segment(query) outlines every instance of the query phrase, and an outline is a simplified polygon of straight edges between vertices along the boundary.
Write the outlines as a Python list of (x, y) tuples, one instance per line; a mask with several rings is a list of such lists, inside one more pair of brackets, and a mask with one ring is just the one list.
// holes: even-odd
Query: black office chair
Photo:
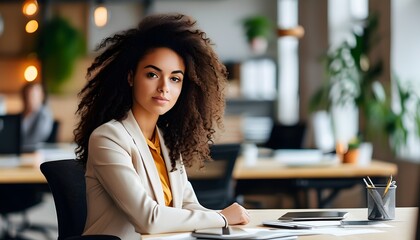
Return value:
[(58, 120), (54, 120), (50, 135), (48, 137), (45, 142), (48, 143), (57, 143), (58, 141), (58, 134), (60, 126), (60, 122)]
[(199, 178), (189, 179), (192, 185), (199, 201), (203, 206), (212, 209), (222, 209), (228, 206), (235, 201), (234, 194), (234, 182), (232, 178), (233, 171), (240, 149), (240, 144), (218, 144), (211, 146), (210, 151), (211, 156), (214, 161), (205, 161), (205, 167), (199, 174), (203, 174), (203, 178)]
[(81, 236), (85, 225), (87, 211), (86, 202), (86, 190), (84, 172), (83, 166), (78, 162), (73, 159), (61, 160), (45, 162), (41, 164), (40, 168), (47, 180), (53, 197), (56, 209), (58, 226), (58, 240), (76, 240), (80, 239), (99, 240), (121, 240), (117, 237), (108, 235), (97, 235)]
[[(417, 165), (417, 174), (418, 172), (417, 179), (417, 208), (420, 208), (420, 165)], [(415, 236), (415, 240), (420, 240), (420, 211), (417, 212), (416, 225)]]
[(268, 148), (275, 149), (299, 149), (303, 148), (304, 138), (306, 130), (306, 124), (301, 122), (296, 124), (290, 125), (286, 125), (278, 123), (274, 123), (268, 140), (263, 146)]

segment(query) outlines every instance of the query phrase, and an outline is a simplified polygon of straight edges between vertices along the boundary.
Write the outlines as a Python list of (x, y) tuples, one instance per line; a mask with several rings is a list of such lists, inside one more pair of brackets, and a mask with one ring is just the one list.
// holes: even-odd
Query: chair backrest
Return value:
[(58, 141), (58, 131), (59, 133), (60, 124), (59, 120), (54, 120), (50, 135), (48, 137), (45, 142), (50, 143), (57, 143)]
[(292, 125), (285, 125), (277, 123), (274, 123), (270, 136), (264, 146), (265, 147), (273, 149), (298, 149), (303, 148), (304, 138), (306, 130), (306, 125), (303, 123), (299, 123)]
[[(415, 207), (420, 208), (420, 165), (416, 165), (417, 169), (417, 206)], [(416, 240), (420, 240), (420, 211), (418, 211), (417, 214), (416, 224), (415, 237)]]
[(21, 115), (17, 114), (11, 115), (0, 115), (0, 154), (14, 154), (19, 155), (21, 152)]
[(199, 201), (205, 207), (213, 209), (220, 209), (224, 208), (233, 202), (234, 190), (232, 176), (236, 160), (239, 154), (240, 148), (240, 144), (219, 144), (213, 145), (210, 149), (211, 158), (215, 161), (205, 161), (205, 168), (200, 170), (194, 169), (196, 170), (189, 169), (189, 176), (194, 175), (194, 177), (190, 177), (190, 181), (193, 187)]
[(84, 173), (84, 168), (79, 162), (73, 159), (67, 160), (49, 161), (41, 164), (40, 168), (47, 180), (55, 203), (58, 226), (58, 239), (64, 239), (71, 236), (80, 236), (84, 229), (86, 218), (87, 207), (86, 206), (86, 189)]

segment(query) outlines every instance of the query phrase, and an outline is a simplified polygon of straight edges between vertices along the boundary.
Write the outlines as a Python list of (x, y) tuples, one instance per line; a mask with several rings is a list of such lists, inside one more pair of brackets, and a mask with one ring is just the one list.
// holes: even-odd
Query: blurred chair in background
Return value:
[[(420, 165), (417, 165), (417, 172), (418, 174), (417, 179), (418, 177), (417, 184), (417, 208), (420, 208)], [(420, 211), (418, 211), (417, 214), (417, 218), (416, 229), (415, 234), (416, 234), (415, 238), (416, 240), (420, 240)]]
[(59, 139), (58, 138), (58, 134), (60, 126), (60, 124), (59, 120), (54, 120), (52, 128), (49, 136), (46, 140), (45, 142), (48, 143), (57, 143)]
[(194, 168), (188, 170), (193, 172), (192, 174), (197, 176), (189, 179), (192, 185), (199, 201), (204, 207), (212, 209), (222, 209), (228, 206), (235, 201), (234, 194), (234, 182), (232, 178), (235, 163), (240, 151), (240, 144), (216, 144), (210, 147), (210, 152), (211, 158), (215, 161), (205, 161), (205, 169), (198, 170)]
[[(49, 234), (49, 230), (54, 230), (56, 226), (49, 225), (37, 224), (33, 223), (29, 220), (27, 211), (43, 202), (43, 193), (35, 186), (24, 184), (8, 184), (6, 185), (0, 185), (0, 191), (1, 195), (0, 200), (0, 215), (4, 221), (2, 221), (3, 231), (0, 231), (0, 239), (8, 239), (22, 240), (27, 239), (22, 236), (26, 231), (34, 231), (42, 233), (45, 237), (45, 239), (52, 239)], [(17, 213), (22, 221), (12, 221), (9, 215), (16, 215)]]

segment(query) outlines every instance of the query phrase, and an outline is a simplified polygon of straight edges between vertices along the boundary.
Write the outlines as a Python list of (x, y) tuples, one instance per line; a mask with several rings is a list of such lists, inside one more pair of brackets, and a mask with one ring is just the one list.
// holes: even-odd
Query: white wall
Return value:
[[(156, 0), (152, 8), (152, 12), (177, 12), (190, 15), (196, 19), (199, 26), (205, 31), (215, 44), (215, 49), (222, 61), (240, 61), (245, 60), (252, 56), (251, 52), (248, 47), (241, 23), (242, 18), (252, 15), (262, 14), (271, 18), (275, 24), (277, 17), (277, 1), (269, 0), (215, 0), (207, 1), (175, 0)], [(275, 41), (270, 44), (268, 51), (271, 57), (276, 58), (276, 45)]]
[(106, 2), (105, 6), (107, 7), (108, 11), (108, 22), (106, 26), (102, 27), (95, 27), (93, 19), (93, 12), (96, 6), (95, 4), (91, 3), (89, 11), (90, 13), (87, 20), (88, 27), (87, 32), (88, 30), (88, 48), (89, 52), (94, 52), (98, 44), (100, 44), (103, 39), (112, 35), (120, 31), (135, 27), (142, 18), (143, 16), (142, 12), (144, 7), (139, 3), (131, 3), (123, 2), (125, 3)]
[(420, 0), (392, 0), (391, 3), (391, 33), (392, 31), (391, 40), (391, 69), (402, 81), (413, 81), (417, 86), (420, 94), (420, 28), (418, 25), (420, 22)]
[[(155, 13), (176, 12), (190, 15), (197, 20), (198, 26), (205, 31), (215, 44), (215, 49), (222, 61), (243, 61), (253, 56), (248, 46), (241, 24), (241, 20), (247, 16), (260, 14), (268, 16), (275, 24), (277, 17), (277, 1), (269, 0), (205, 0), (201, 1), (181, 0), (155, 0), (151, 7), (151, 13)], [(129, 3), (125, 2), (119, 3), (112, 2), (106, 3), (109, 13), (109, 22), (105, 27), (99, 28), (94, 26), (92, 19), (88, 19), (88, 48), (92, 53), (101, 40), (119, 31), (134, 27), (141, 19), (144, 15), (142, 6), (138, 3)], [(267, 53), (269, 57), (276, 59), (276, 53), (277, 49), (275, 39), (270, 44)], [(92, 16), (94, 5), (92, 4), (90, 11)]]

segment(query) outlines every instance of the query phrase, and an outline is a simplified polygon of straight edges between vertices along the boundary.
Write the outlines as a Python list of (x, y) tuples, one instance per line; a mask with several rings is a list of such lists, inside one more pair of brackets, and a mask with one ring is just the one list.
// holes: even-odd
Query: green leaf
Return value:
[(76, 29), (65, 19), (59, 16), (55, 16), (45, 22), (39, 33), (36, 48), (36, 52), (42, 64), (42, 75), (48, 90), (56, 93), (60, 91), (62, 86), (72, 75), (74, 68), (76, 59), (84, 54), (86, 50), (85, 41), (83, 35)]

